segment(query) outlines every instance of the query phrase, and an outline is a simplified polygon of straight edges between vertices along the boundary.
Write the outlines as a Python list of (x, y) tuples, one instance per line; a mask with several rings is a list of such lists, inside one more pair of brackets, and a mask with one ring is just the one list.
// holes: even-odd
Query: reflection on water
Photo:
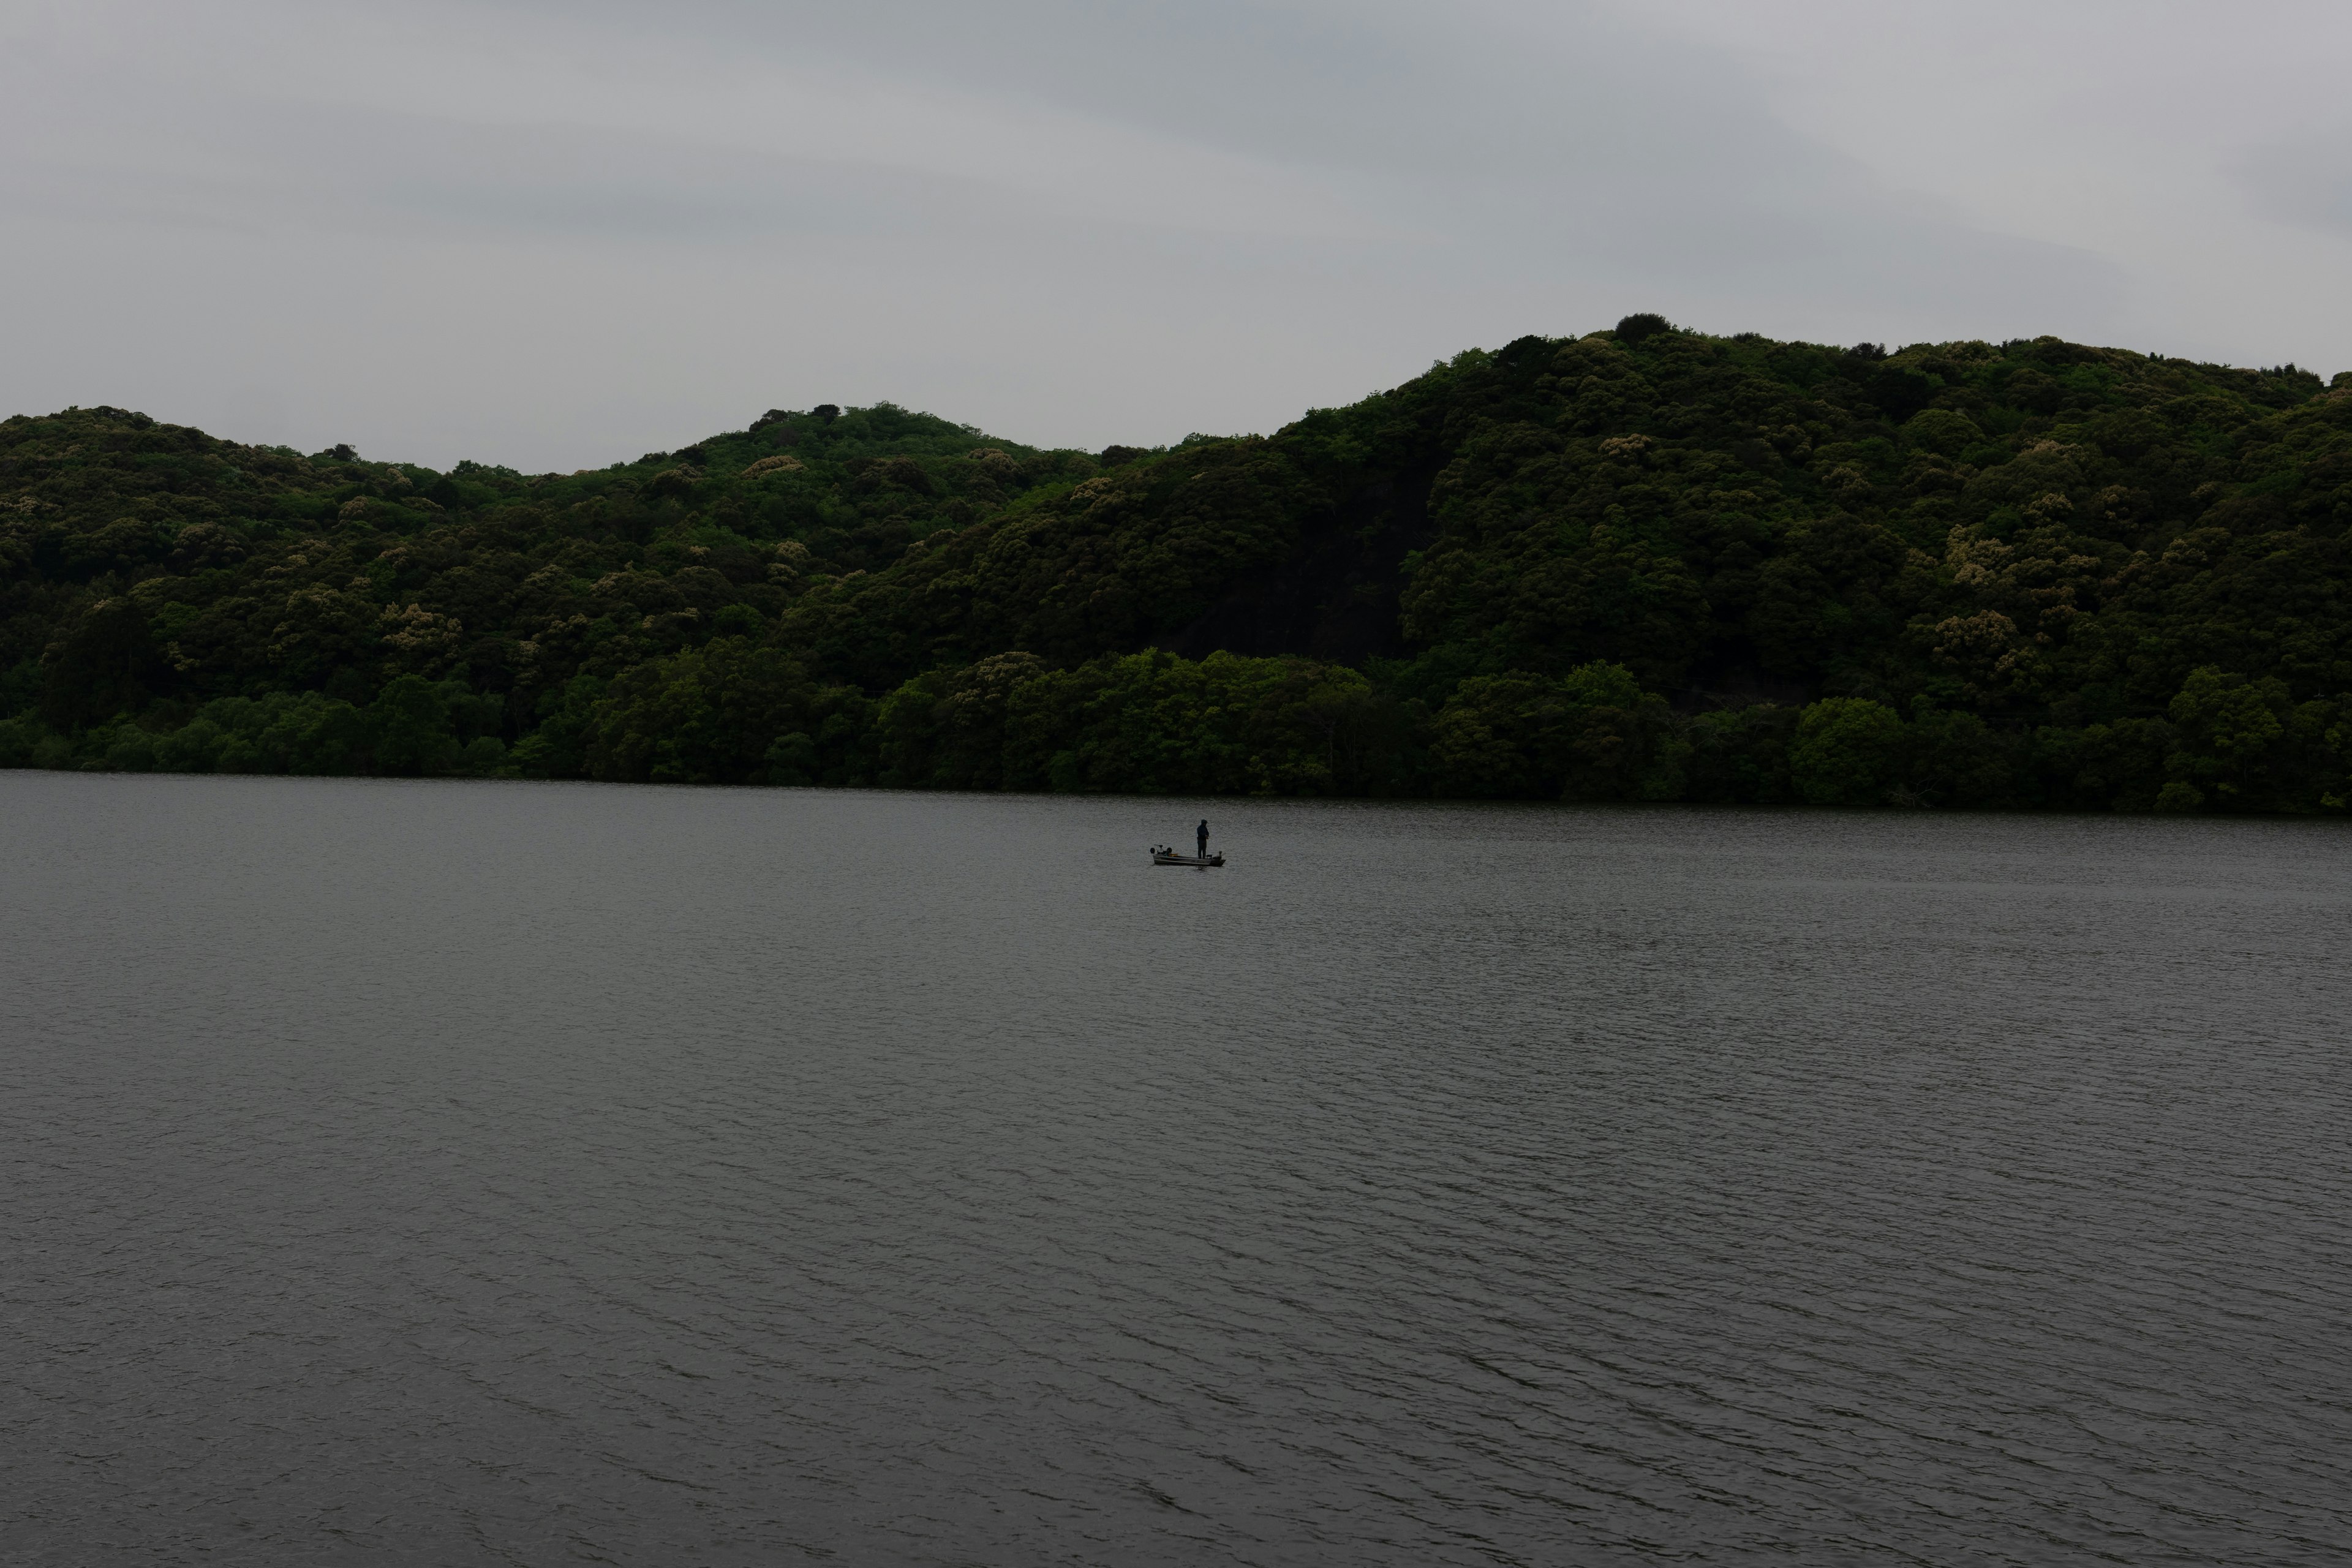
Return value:
[[(851, 1563), (1551, 1563), (1583, 1561), (2338, 1563), (2352, 1547), (2346, 948), (2352, 837), (2334, 824), (1036, 799), (0, 773), (0, 1127), (9, 1166), (0, 1209), (0, 1557), (30, 1562)], [(1205, 811), (1227, 868), (1149, 868)]]

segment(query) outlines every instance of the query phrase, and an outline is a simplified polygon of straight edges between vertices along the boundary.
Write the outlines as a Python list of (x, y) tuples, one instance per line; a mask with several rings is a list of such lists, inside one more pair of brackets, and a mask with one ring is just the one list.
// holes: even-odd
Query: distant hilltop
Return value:
[(1697, 333), (1639, 314), (1607, 331), (1470, 352), (1349, 408), (1313, 411), (1274, 435), (1087, 451), (1038, 450), (893, 405), (777, 410), (686, 447), (562, 476), (465, 462), (452, 469), (236, 444), (111, 407), (0, 421), (0, 765), (172, 771), (352, 773), (992, 789), (1475, 796), (2135, 810), (2343, 812), (2352, 782), (2352, 375), (2230, 368), (2054, 340), (1840, 347)]

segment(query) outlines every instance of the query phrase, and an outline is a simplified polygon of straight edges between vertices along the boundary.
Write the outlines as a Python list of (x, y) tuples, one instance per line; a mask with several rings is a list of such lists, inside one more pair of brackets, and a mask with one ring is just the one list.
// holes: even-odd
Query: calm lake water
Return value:
[[(1016, 798), (522, 784), (114, 777), (0, 774), (0, 1560), (29, 1563), (1553, 1564), (1587, 1562), (2341, 1563), (2352, 1551), (2352, 833), (2340, 824)], [(1205, 811), (1231, 865), (1212, 873), (1146, 866)]]

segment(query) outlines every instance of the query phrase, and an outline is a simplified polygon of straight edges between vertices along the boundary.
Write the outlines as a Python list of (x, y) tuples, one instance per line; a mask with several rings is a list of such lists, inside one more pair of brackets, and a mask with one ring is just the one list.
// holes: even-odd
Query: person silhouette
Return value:
[(1197, 858), (1205, 858), (1208, 852), (1208, 843), (1210, 833), (1208, 823), (1202, 818), (1198, 826), (1196, 832)]

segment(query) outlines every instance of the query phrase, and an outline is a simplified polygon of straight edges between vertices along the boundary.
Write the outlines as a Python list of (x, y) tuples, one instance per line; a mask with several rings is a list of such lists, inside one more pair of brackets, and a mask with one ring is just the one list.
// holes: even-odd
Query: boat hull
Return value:
[(1189, 857), (1163, 851), (1154, 853), (1152, 863), (1156, 866), (1190, 867), (1206, 868), (1223, 867), (1223, 859), (1222, 854), (1201, 857)]

